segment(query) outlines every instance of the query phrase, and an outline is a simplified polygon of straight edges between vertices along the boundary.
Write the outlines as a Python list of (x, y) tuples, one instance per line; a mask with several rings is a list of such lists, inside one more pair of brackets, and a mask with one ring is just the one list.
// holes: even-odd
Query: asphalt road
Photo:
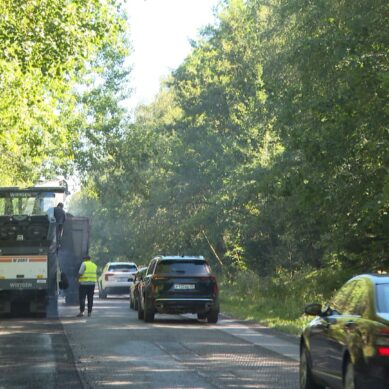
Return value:
[(59, 320), (51, 320), (32, 318), (0, 319), (0, 389), (61, 388), (83, 388), (82, 383), (75, 367), (73, 355), (61, 324)]
[(177, 316), (157, 314), (155, 322), (150, 324), (137, 320), (137, 312), (130, 310), (127, 298), (113, 297), (106, 300), (96, 298), (92, 317), (76, 318), (77, 307), (60, 304), (60, 320), (26, 319), (12, 319), (0, 320), (0, 388), (156, 388), (160, 389), (175, 388), (197, 389), (220, 388), (298, 388), (298, 344), (295, 338), (280, 336), (260, 326), (224, 318), (214, 325), (199, 321), (192, 315)]

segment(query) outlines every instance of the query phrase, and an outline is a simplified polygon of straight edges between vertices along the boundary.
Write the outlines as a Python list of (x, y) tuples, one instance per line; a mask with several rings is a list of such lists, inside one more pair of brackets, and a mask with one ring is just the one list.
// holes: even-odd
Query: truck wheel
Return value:
[(147, 299), (145, 298), (144, 316), (144, 321), (150, 323), (154, 321), (155, 311), (154, 313), (154, 309), (151, 305), (150, 307), (150, 303), (147, 303)]

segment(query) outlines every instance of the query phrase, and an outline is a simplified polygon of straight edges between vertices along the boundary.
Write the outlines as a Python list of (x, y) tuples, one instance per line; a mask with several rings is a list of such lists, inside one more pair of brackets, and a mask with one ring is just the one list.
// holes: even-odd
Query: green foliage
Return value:
[(79, 124), (83, 119), (78, 110), (77, 91), (85, 81), (86, 75), (97, 74), (98, 69), (92, 65), (108, 46), (125, 55), (126, 47), (122, 40), (126, 28), (124, 19), (117, 1), (83, 0), (73, 0), (65, 2), (57, 0), (32, 1), (28, 0), (5, 0), (0, 3), (0, 161), (1, 170), (0, 177), (4, 182), (21, 183), (32, 183), (38, 178), (45, 176), (49, 178), (64, 172), (74, 157), (74, 151), (81, 135)]
[[(324, 291), (334, 289), (349, 273), (371, 271), (381, 266), (388, 266), (389, 232), (389, 200), (388, 59), (388, 9), (385, 1), (293, 1), (230, 0), (221, 7), (217, 25), (207, 27), (198, 41), (193, 43), (193, 51), (170, 77), (153, 103), (139, 108), (133, 122), (119, 109), (120, 81), (125, 77), (118, 56), (108, 67), (114, 69), (112, 81), (104, 91), (95, 89), (85, 97), (86, 116), (94, 118), (87, 122), (82, 152), (76, 155), (89, 192), (85, 195), (96, 223), (95, 248), (102, 255), (126, 255), (143, 263), (156, 254), (202, 254), (208, 257), (214, 267), (233, 279), (237, 271), (248, 271), (261, 279), (261, 311), (275, 312), (282, 304), (267, 306), (289, 295), (326, 297)], [(286, 320), (296, 320), (298, 300), (290, 317), (282, 316)], [(338, 275), (332, 280), (329, 271)], [(281, 293), (273, 296), (267, 290)]]
[[(383, 189), (388, 176), (388, 117), (385, 108), (388, 95), (381, 76), (388, 73), (388, 55), (387, 34), (381, 32), (388, 30), (387, 5), (384, 1), (369, 3), (361, 1), (347, 1), (340, 3), (333, 1), (310, 2), (303, 7), (301, 0), (277, 4), (268, 18), (273, 30), (265, 45), (264, 76), (273, 123), (273, 129), (280, 137), (288, 152), (286, 164), (281, 162), (281, 191), (293, 201), (286, 204), (288, 234), (292, 233), (292, 239), (306, 239), (319, 248), (319, 258), (331, 253), (336, 253), (351, 264), (356, 265), (372, 266), (387, 262), (388, 200)], [(302, 216), (301, 225), (306, 231), (294, 231), (298, 215)]]
[(302, 270), (291, 272), (279, 267), (272, 277), (262, 277), (251, 271), (238, 271), (231, 278), (222, 280), (220, 290), (222, 312), (231, 314), (236, 317), (248, 320), (255, 320), (265, 325), (279, 329), (286, 332), (298, 335), (306, 323), (313, 318), (303, 315), (304, 306), (314, 302), (324, 304), (328, 303), (334, 292), (350, 278), (354, 273), (348, 269), (344, 269), (338, 264), (319, 270), (308, 267)]

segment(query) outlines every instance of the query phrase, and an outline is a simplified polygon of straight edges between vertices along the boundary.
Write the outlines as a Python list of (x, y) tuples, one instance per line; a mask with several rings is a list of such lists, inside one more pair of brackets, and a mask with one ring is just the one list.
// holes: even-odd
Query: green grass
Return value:
[(284, 303), (280, 304), (278, 300), (274, 299), (267, 299), (263, 297), (259, 297), (255, 299), (251, 297), (240, 297), (239, 294), (234, 292), (234, 288), (228, 287), (223, 285), (220, 292), (221, 300), (221, 311), (236, 318), (247, 320), (253, 320), (269, 327), (272, 327), (291, 334), (298, 334), (301, 330), (308, 319), (301, 314), (303, 307), (297, 310), (290, 307), (285, 307)]
[(220, 300), (222, 312), (233, 317), (246, 320), (253, 320), (266, 326), (274, 328), (290, 334), (298, 335), (306, 323), (313, 319), (303, 314), (304, 306), (309, 303), (316, 302), (325, 303), (336, 289), (350, 276), (349, 272), (338, 269), (329, 269), (315, 270), (311, 269), (292, 274), (280, 271), (275, 278), (262, 278), (251, 272), (239, 272), (235, 274), (233, 282), (223, 279), (220, 283)]

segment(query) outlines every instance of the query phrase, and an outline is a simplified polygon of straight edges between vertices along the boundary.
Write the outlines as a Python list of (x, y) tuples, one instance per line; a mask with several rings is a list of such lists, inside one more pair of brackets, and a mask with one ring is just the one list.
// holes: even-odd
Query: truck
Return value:
[(79, 302), (74, 292), (76, 285), (76, 269), (82, 261), (82, 257), (87, 254), (89, 247), (89, 222), (87, 218), (78, 218), (68, 215), (65, 223), (62, 242), (57, 242), (56, 223), (54, 216), (54, 208), (58, 201), (62, 201), (69, 194), (66, 182), (61, 182), (55, 186), (38, 186), (25, 188), (15, 187), (0, 187), (0, 314), (35, 314), (41, 317), (56, 317), (58, 313), (58, 298), (62, 271), (69, 280), (69, 292), (73, 294), (72, 304)]

